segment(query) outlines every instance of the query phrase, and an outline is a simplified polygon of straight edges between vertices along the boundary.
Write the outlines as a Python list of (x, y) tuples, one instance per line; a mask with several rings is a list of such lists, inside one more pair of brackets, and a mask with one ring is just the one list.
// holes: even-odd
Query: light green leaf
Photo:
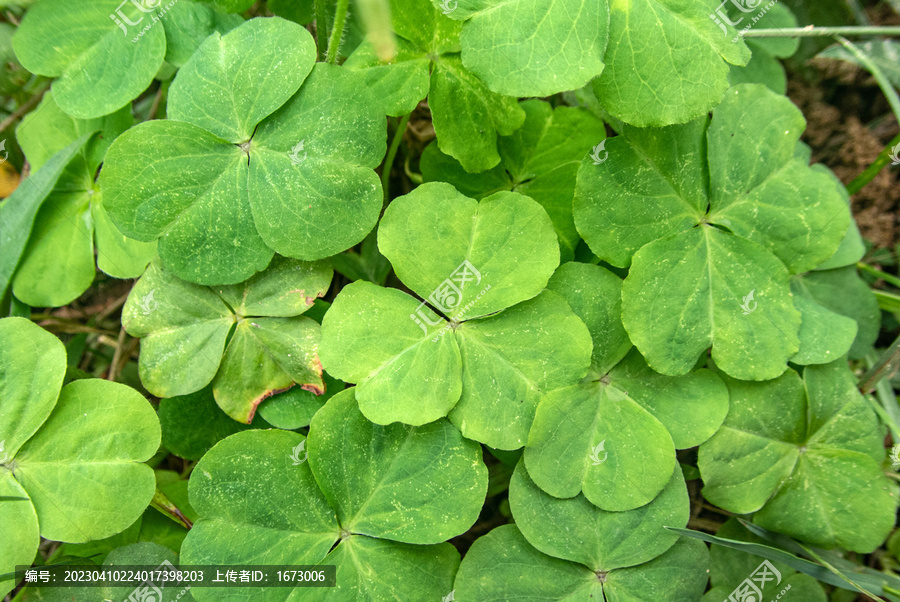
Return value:
[(141, 395), (126, 386), (108, 381), (91, 379), (76, 381), (64, 387), (54, 410), (35, 435), (24, 444), (14, 458), (14, 475), (31, 497), (39, 520), (41, 535), (48, 539), (78, 542), (106, 537), (126, 529), (148, 505), (156, 488), (152, 470), (143, 463), (156, 453), (160, 440), (159, 424), (153, 409)]
[(468, 172), (480, 172), (496, 166), (500, 159), (496, 149), (497, 135), (509, 136), (524, 123), (525, 114), (513, 97), (505, 97), (493, 93), (477, 78), (465, 69), (458, 55), (444, 55), (434, 64), (429, 94), (429, 105), (432, 109), (432, 122), (437, 135), (439, 148), (445, 153), (457, 159)]
[(622, 135), (608, 140), (605, 147), (607, 155), (599, 153), (584, 159), (578, 172), (574, 201), (574, 220), (579, 232), (595, 254), (615, 266), (627, 268), (634, 253), (649, 242), (685, 230), (699, 222), (708, 205), (706, 162), (704, 138), (709, 119), (703, 118), (684, 125), (648, 130), (625, 127)]
[[(180, 277), (201, 284), (235, 284), (264, 269), (274, 252), (291, 257), (322, 259), (360, 242), (376, 223), (382, 203), (381, 182), (373, 170), (385, 153), (385, 125), (356, 75), (348, 70), (323, 64), (316, 67), (301, 89), (279, 110), (259, 124), (249, 143), (236, 146), (192, 124), (174, 121), (148, 122), (125, 133), (111, 148), (101, 179), (111, 218), (125, 234), (146, 242), (161, 238), (159, 252), (163, 263)], [(255, 120), (236, 122), (232, 115), (221, 113), (198, 114), (190, 117), (212, 127), (244, 131), (255, 125)], [(269, 100), (265, 110), (274, 110), (288, 92)], [(247, 25), (220, 39), (227, 45)], [(266, 79), (258, 72), (249, 80), (262, 87)], [(233, 79), (241, 74), (237, 64), (234, 73), (224, 73)], [(206, 102), (198, 97), (195, 101), (198, 107)], [(241, 44), (228, 52), (243, 51)]]
[(604, 586), (604, 593), (608, 602), (629, 602), (644, 599), (648, 595), (653, 599), (664, 599), (682, 602), (697, 600), (706, 588), (708, 577), (709, 550), (702, 542), (693, 540), (679, 540), (664, 554), (645, 564), (616, 571), (610, 573)]
[(536, 297), (489, 318), (463, 322), (455, 332), (462, 359), (462, 396), (448, 417), (465, 436), (500, 450), (512, 450), (525, 446), (538, 403), (551, 391), (578, 381), (586, 374), (590, 364), (591, 342), (588, 330), (557, 293), (546, 291)]
[(166, 62), (176, 67), (180, 67), (187, 63), (198, 47), (213, 33), (223, 34), (240, 25), (245, 21), (238, 15), (229, 15), (221, 13), (210, 7), (197, 2), (188, 2), (180, 0), (167, 11), (164, 19), (166, 39)]
[(199, 0), (202, 2), (214, 5), (217, 8), (228, 13), (239, 13), (250, 9), (256, 0)]
[(424, 181), (444, 181), (454, 185), (463, 194), (479, 200), (501, 190), (519, 192), (532, 198), (542, 205), (549, 215), (557, 232), (563, 262), (572, 260), (579, 238), (572, 216), (573, 184), (581, 159), (606, 137), (603, 122), (593, 116), (586, 110), (568, 107), (559, 107), (554, 110), (548, 102), (529, 100), (519, 103), (526, 113), (525, 124), (510, 136), (501, 136), (498, 143), (501, 163), (491, 170), (477, 174), (468, 174), (457, 161), (439, 150), (436, 142), (429, 145), (423, 153), (421, 167)]
[(660, 126), (686, 122), (702, 115), (720, 102), (728, 86), (728, 64), (745, 65), (752, 55), (742, 39), (733, 40), (737, 32), (730, 26), (718, 25), (713, 21), (716, 11), (715, 2), (686, 2), (679, 0), (610, 0), (609, 46), (605, 56), (606, 68), (593, 85), (601, 104), (615, 117), (637, 127)]
[(607, 378), (553, 391), (538, 406), (524, 455), (526, 464), (533, 478), (542, 489), (557, 497), (572, 497), (583, 491), (588, 500), (604, 510), (619, 511), (630, 510), (646, 504), (655, 498), (668, 482), (676, 465), (674, 444), (666, 428), (651, 414), (625, 392), (609, 384)]
[[(123, 3), (118, 0), (86, 0), (73, 5), (66, 0), (45, 0), (38, 3), (27, 12), (13, 40), (16, 55), (26, 69), (36, 74), (59, 78), (53, 83), (54, 99), (67, 114), (84, 119), (100, 117), (120, 108), (142, 93), (151, 83), (163, 62), (166, 51), (166, 40), (163, 28), (158, 22), (164, 12), (158, 0), (151, 9), (138, 2)], [(54, 44), (44, 43), (51, 38)]]
[(447, 324), (432, 311), (400, 291), (378, 287), (368, 282), (360, 281), (346, 286), (337, 297), (322, 322), (321, 356), (325, 369), (336, 378), (359, 385), (355, 393), (364, 416), (379, 424), (389, 424), (399, 420), (408, 424), (421, 425), (445, 416), (458, 401), (462, 390), (460, 375), (461, 363), (459, 350), (453, 336), (444, 336), (433, 342), (435, 334), (414, 321), (419, 314), (431, 324)]
[(0, 408), (0, 465), (13, 458), (24, 443), (33, 436), (53, 410), (65, 375), (66, 354), (63, 345), (56, 337), (23, 318), (0, 319), (0, 398), (2, 402)]
[[(0, 527), (6, 540), (0, 551), (0, 570), (11, 573), (17, 565), (30, 566), (34, 561), (40, 541), (38, 520), (34, 508), (27, 493), (15, 479), (11, 472), (0, 466), (0, 496), (25, 498), (21, 500), (0, 500)], [(14, 589), (18, 579), (0, 580), (0, 595), (4, 596)]]
[[(305, 459), (306, 438), (297, 433), (277, 430), (250, 430), (225, 438), (209, 451), (193, 470), (189, 485), (190, 504), (200, 516), (184, 541), (180, 555), (184, 564), (262, 564), (309, 565), (318, 563), (340, 538), (340, 527), (333, 511), (317, 486), (307, 461), (298, 462), (292, 458)], [(290, 590), (267, 591), (257, 587), (226, 590), (236, 600), (254, 596), (265, 600), (285, 600)], [(221, 600), (223, 589), (193, 587), (191, 593), (198, 600)], [(235, 504), (235, 499), (243, 499), (245, 503)]]
[(378, 233), (379, 249), (392, 264), (398, 277), (417, 294), (428, 301), (452, 320), (471, 319), (494, 313), (535, 296), (543, 289), (559, 262), (558, 244), (546, 212), (534, 201), (516, 193), (501, 192), (477, 202), (459, 193), (449, 184), (431, 183), (419, 187), (409, 194), (394, 200), (385, 212)]
[(679, 526), (687, 523), (690, 512), (690, 504), (680, 468), (673, 471), (665, 488), (653, 501), (639, 508), (624, 512), (611, 512), (599, 509), (582, 496), (571, 499), (558, 499), (542, 491), (528, 476), (524, 464), (520, 461), (510, 483), (510, 507), (518, 527), (529, 542), (544, 553), (605, 572), (646, 562), (665, 552), (679, 539), (677, 535), (665, 530), (664, 526)]
[[(498, 0), (470, 0), (457, 10), (449, 11), (448, 16), (455, 19), (467, 19), (461, 38), (463, 61), (466, 67), (481, 79), (495, 92), (511, 96), (549, 96), (563, 91), (580, 88), (602, 72), (604, 67), (603, 57), (608, 41), (609, 13), (606, 0), (587, 2), (580, 0), (514, 0), (505, 2)], [(432, 0), (434, 6), (456, 6), (456, 2)]]
[[(81, 136), (99, 131), (100, 135), (92, 140), (78, 155), (85, 158), (86, 171), (93, 174), (102, 161), (106, 150), (116, 137), (133, 125), (134, 120), (129, 106), (125, 106), (114, 112), (101, 118), (87, 119), (74, 118), (63, 111), (55, 101), (52, 91), (48, 91), (36, 109), (25, 116), (16, 128), (16, 139), (31, 165), (32, 171), (37, 171), (54, 155)], [(81, 169), (76, 169), (74, 176), (83, 178)], [(78, 168), (82, 168), (84, 164), (80, 162), (74, 162)]]
[(515, 525), (503, 525), (475, 542), (461, 564), (455, 584), (456, 594), (460, 600), (499, 601), (512, 599), (533, 602), (545, 600), (563, 600), (569, 602), (594, 599), (619, 602), (658, 599), (686, 602), (699, 599), (705, 589), (707, 580), (705, 568), (708, 564), (708, 550), (702, 542), (687, 540), (677, 542), (665, 553), (647, 563), (608, 572), (596, 571), (584, 566), (545, 555), (528, 544)]
[(224, 36), (216, 32), (209, 36), (179, 72), (169, 91), (167, 110), (170, 119), (191, 123), (237, 145), (250, 140), (256, 126), (280, 107), (296, 92), (312, 69), (315, 62), (316, 50), (312, 35), (298, 24), (279, 18), (249, 20)]
[(803, 160), (791, 158), (805, 123), (801, 113), (786, 97), (778, 97), (762, 86), (746, 85), (733, 88), (715, 111), (708, 133), (712, 198), (709, 220), (726, 227), (733, 233), (761, 244), (774, 254), (795, 274), (811, 270), (834, 254), (845, 236), (851, 219), (848, 205), (838, 192), (831, 177), (826, 173), (810, 169)]
[[(799, 38), (753, 38), (744, 40), (753, 55), (747, 66), (732, 65), (730, 75), (732, 85), (743, 83), (756, 83), (765, 85), (778, 94), (786, 94), (786, 73), (777, 58), (787, 58), (793, 55), (799, 47)], [(794, 28), (798, 27), (798, 22), (788, 7), (783, 4), (770, 4), (761, 7), (751, 18), (756, 19), (752, 26), (762, 29)], [(727, 7), (733, 22), (745, 17), (733, 4)]]
[(592, 370), (603, 375), (626, 356), (632, 345), (624, 328), (621, 323), (621, 298), (622, 280), (604, 268), (584, 263), (569, 262), (560, 266), (547, 285), (549, 289), (563, 296), (573, 311), (587, 326), (593, 341)]
[(123, 309), (122, 324), (128, 333), (142, 339), (139, 361), (141, 380), (151, 393), (160, 397), (171, 397), (188, 394), (201, 389), (212, 380), (219, 368), (227, 337), (236, 319), (221, 298), (208, 288), (182, 281), (160, 266), (157, 262), (153, 262), (132, 290)]
[(854, 265), (842, 268), (808, 273), (802, 277), (803, 288), (814, 301), (828, 310), (856, 321), (858, 330), (849, 352), (851, 358), (856, 359), (864, 357), (873, 347), (879, 334), (881, 323), (881, 311), (873, 291), (859, 276)]
[(322, 264), (311, 264), (279, 257), (267, 271), (239, 286), (211, 288), (192, 284), (179, 279), (154, 262), (133, 289), (123, 311), (123, 324), (128, 332), (143, 339), (139, 363), (142, 382), (152, 392), (161, 397), (184, 395), (200, 390), (212, 381), (216, 403), (232, 418), (250, 424), (258, 406), (263, 400), (296, 384), (319, 395), (324, 391), (318, 355), (319, 326), (312, 320), (297, 316), (311, 307), (313, 299), (324, 294), (330, 285), (332, 270)]
[(676, 449), (687, 449), (699, 445), (714, 435), (725, 420), (729, 407), (727, 390), (717, 374), (707, 369), (696, 369), (681, 377), (670, 377), (653, 372), (636, 350), (632, 350), (625, 359), (609, 373), (610, 385), (624, 391), (665, 426), (672, 438)]
[(602, 585), (594, 572), (586, 567), (543, 554), (529, 544), (515, 525), (503, 525), (476, 540), (467, 553), (461, 564), (454, 584), (456, 597), (460, 600), (477, 600), (487, 602), (499, 602), (514, 599), (526, 602), (537, 602), (543, 600), (573, 601), (589, 599), (603, 600)]
[(99, 181), (109, 216), (122, 234), (148, 243), (159, 239), (159, 255), (164, 264), (181, 278), (208, 284), (230, 284), (242, 281), (265, 268), (274, 252), (266, 246), (253, 224), (247, 189), (249, 176), (245, 156), (238, 148), (191, 124), (167, 120), (144, 122), (120, 136), (111, 147)]
[(623, 322), (632, 340), (654, 370), (671, 375), (686, 374), (705, 350), (712, 345), (712, 355), (718, 366), (731, 375), (746, 379), (774, 378), (785, 370), (787, 360), (799, 350), (798, 332), (801, 320), (790, 293), (788, 272), (778, 260), (758, 244), (705, 225), (647, 245), (635, 255), (630, 273), (623, 286)]
[(892, 527), (897, 504), (897, 486), (886, 479), (879, 468), (884, 456), (883, 437), (876, 415), (854, 387), (854, 379), (843, 359), (827, 365), (806, 367), (803, 387), (794, 371), (789, 371), (775, 382), (747, 383), (725, 378), (731, 397), (731, 409), (723, 427), (712, 439), (700, 447), (699, 466), (705, 483), (704, 496), (712, 502), (735, 513), (757, 512), (754, 520), (759, 525), (820, 546), (838, 545), (851, 550), (866, 553), (881, 544)]
[(371, 423), (359, 412), (352, 389), (333, 397), (312, 419), (309, 439), (310, 463), (317, 481), (333, 507), (344, 530), (377, 538), (416, 544), (439, 543), (466, 531), (478, 518), (487, 490), (488, 472), (481, 459), (480, 445), (462, 438), (458, 430), (444, 419), (418, 428), (397, 424), (382, 426)]
[[(192, 587), (191, 594), (198, 600), (222, 600), (223, 590), (236, 600), (320, 599), (324, 595), (378, 600), (395, 592), (448, 592), (460, 556), (450, 545), (416, 546), (360, 535), (338, 520), (316, 480), (328, 491), (342, 490), (347, 484), (339, 466), (343, 462), (354, 466), (381, 450), (423, 437), (420, 441), (436, 451), (456, 430), (445, 424), (443, 436), (434, 431), (439, 425), (386, 436), (384, 427), (374, 427), (356, 413), (351, 430), (336, 416), (324, 420), (320, 412), (311, 427), (311, 440), (293, 432), (250, 430), (220, 441), (195, 467), (190, 482), (191, 503), (200, 515), (182, 547), (183, 564), (280, 564), (285, 565), (336, 564), (339, 589), (327, 590), (264, 588), (221, 589)], [(462, 456), (448, 450), (434, 458), (437, 463), (449, 460), (470, 472), (482, 472), (478, 479), (482, 493), (470, 514), (476, 517), (487, 485), (487, 474), (480, 460), (478, 446), (462, 440), (456, 432), (456, 446), (468, 448)], [(341, 500), (343, 504), (360, 502), (359, 493), (369, 494), (370, 504), (387, 500), (389, 491), (397, 504), (412, 503), (399, 483), (384, 491), (365, 480), (359, 484), (366, 487)], [(427, 532), (458, 521), (445, 514), (458, 512), (455, 491), (444, 490), (443, 496), (420, 509), (424, 513), (437, 511), (449, 521), (416, 525)], [(385, 463), (371, 470), (369, 476), (401, 476)], [(352, 393), (348, 391), (328, 402), (343, 407), (345, 403), (353, 403)], [(234, 498), (246, 499), (248, 503), (235, 506)], [(316, 464), (317, 479), (313, 477), (309, 464)], [(346, 443), (344, 447), (331, 448), (338, 441)]]
[(790, 360), (797, 365), (821, 364), (829, 363), (847, 354), (857, 334), (858, 327), (854, 320), (831, 311), (817, 303), (805, 287), (803, 278), (795, 275), (790, 283), (795, 299), (795, 305), (803, 317), (799, 333), (800, 351)]
[(452, 590), (453, 579), (460, 562), (459, 552), (449, 543), (429, 546), (411, 545), (367, 537), (351, 535), (340, 542), (332, 552), (322, 561), (323, 565), (336, 565), (336, 586), (327, 588), (302, 587), (296, 589), (290, 598), (291, 602), (309, 601), (380, 600), (401, 600), (413, 597), (424, 600), (441, 600)]
[(467, 171), (480, 172), (495, 167), (500, 159), (497, 150), (497, 135), (510, 135), (522, 125), (525, 115), (514, 98), (497, 95), (464, 67), (460, 58), (459, 36), (462, 25), (450, 19), (427, 0), (391, 0), (392, 26), (398, 37), (398, 55), (387, 64), (377, 58), (370, 44), (364, 42), (349, 58), (344, 66), (360, 72), (372, 94), (372, 99), (387, 115), (398, 116), (410, 113), (427, 94), (433, 123), (441, 150), (457, 159)]
[[(311, 260), (325, 258), (347, 249), (364, 239), (376, 224), (382, 207), (383, 197), (380, 180), (373, 169), (380, 164), (386, 151), (386, 131), (382, 114), (376, 113), (371, 96), (361, 85), (361, 78), (351, 71), (328, 65), (318, 65), (299, 92), (280, 110), (260, 125), (251, 143), (250, 172), (250, 202), (256, 226), (266, 243), (279, 254)], [(301, 236), (284, 228), (284, 223), (298, 223)]]
[(0, 245), (3, 249), (0, 259), (0, 301), (5, 296), (24, 251), (33, 228), (36, 216), (41, 207), (56, 185), (70, 161), (84, 146), (92, 135), (86, 134), (80, 137), (48, 160), (43, 169), (23, 181), (12, 195), (0, 205)]

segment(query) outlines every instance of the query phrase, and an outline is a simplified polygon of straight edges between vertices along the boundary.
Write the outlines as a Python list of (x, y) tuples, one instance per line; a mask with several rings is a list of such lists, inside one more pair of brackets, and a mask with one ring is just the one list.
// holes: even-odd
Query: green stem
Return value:
[(888, 378), (896, 371), (898, 362), (900, 362), (900, 336), (891, 345), (860, 379), (859, 390), (864, 394), (868, 394), (875, 389), (876, 384), (883, 378)]
[(855, 194), (867, 185), (888, 165), (893, 163), (892, 156), (893, 148), (900, 144), (900, 133), (894, 139), (890, 141), (873, 163), (863, 172), (847, 185), (847, 190), (851, 195)]
[(337, 0), (337, 5), (333, 24), (328, 45), (326, 60), (329, 64), (336, 64), (339, 49), (343, 35), (348, 10), (349, 0)]
[(385, 203), (389, 200), (389, 183), (391, 170), (404, 133), (411, 116), (411, 113), (403, 117), (398, 125), (397, 129), (394, 134), (383, 168), (381, 178)]
[(865, 272), (885, 281), (886, 282), (900, 289), (900, 278), (884, 272), (874, 267), (862, 262), (857, 263), (857, 267), (860, 271)]
[(855, 56), (860, 62), (875, 78), (886, 97), (896, 118), (900, 123), (900, 97), (887, 77), (877, 65), (863, 52), (854, 44), (842, 36), (835, 36), (839, 43)]
[(751, 29), (740, 33), (745, 38), (784, 37), (814, 37), (842, 35), (847, 36), (900, 36), (900, 27), (864, 27), (860, 26), (838, 27), (821, 27), (810, 26), (802, 28)]
[(318, 60), (323, 61), (325, 57), (327, 41), (327, 15), (326, 4), (327, 0), (315, 0), (315, 13), (318, 54)]

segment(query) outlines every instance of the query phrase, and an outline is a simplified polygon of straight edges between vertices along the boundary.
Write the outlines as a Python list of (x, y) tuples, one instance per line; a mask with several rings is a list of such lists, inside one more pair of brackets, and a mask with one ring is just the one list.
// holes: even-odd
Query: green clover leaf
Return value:
[[(200, 516), (182, 547), (182, 561), (191, 564), (223, 564), (228, 563), (337, 565), (337, 587), (319, 591), (297, 588), (291, 599), (395, 598), (399, 595), (439, 599), (449, 591), (460, 557), (452, 546), (442, 542), (467, 530), (478, 517), (487, 489), (488, 477), (478, 444), (465, 439), (446, 419), (419, 428), (402, 425), (376, 426), (364, 418), (357, 408), (352, 389), (334, 396), (313, 418), (308, 439), (294, 432), (250, 430), (226, 438), (206, 454), (192, 474), (189, 491), (191, 503)], [(219, 599), (217, 589), (191, 588), (197, 600)], [(283, 599), (269, 589), (264, 599)], [(235, 497), (248, 501), (235, 507)]]
[[(138, 393), (124, 385), (97, 379), (79, 380), (62, 387), (66, 366), (66, 351), (58, 339), (24, 318), (0, 319), (0, 495), (19, 499), (0, 501), (0, 528), (8, 540), (0, 550), (0, 574), (13, 572), (15, 565), (29, 565), (33, 561), (41, 538), (78, 543), (107, 537), (126, 529), (147, 507), (156, 491), (153, 471), (143, 463), (156, 452), (160, 442), (160, 426), (151, 405)], [(16, 583), (11, 579), (0, 584), (0, 593), (7, 594)]]
[(876, 548), (887, 536), (893, 526), (897, 504), (898, 487), (883, 475), (880, 465), (884, 459), (883, 432), (876, 415), (855, 387), (855, 380), (844, 359), (826, 365), (806, 367), (802, 379), (791, 369), (775, 380), (758, 383), (744, 382), (725, 377), (732, 405), (722, 430), (700, 447), (699, 466), (705, 485), (704, 496), (713, 503), (738, 514), (755, 513), (754, 522), (761, 526), (821, 546), (839, 546), (865, 554)]
[(373, 170), (386, 152), (384, 122), (352, 71), (325, 64), (315, 65), (315, 43), (303, 27), (280, 18), (252, 19), (224, 36), (211, 34), (177, 76), (170, 90), (169, 120), (146, 122), (126, 132), (111, 147), (100, 180), (110, 217), (123, 234), (148, 242), (159, 239), (159, 254), (164, 266), (182, 279), (206, 285), (235, 284), (264, 269), (275, 253), (306, 260), (319, 260), (359, 243), (376, 224), (383, 200), (380, 182)]
[(420, 426), (447, 415), (469, 437), (499, 449), (515, 449), (524, 445), (537, 403), (549, 391), (576, 381), (586, 373), (590, 354), (589, 332), (558, 294), (543, 289), (558, 263), (558, 247), (548, 214), (534, 201), (517, 193), (500, 192), (478, 202), (463, 195), (447, 184), (429, 183), (396, 200), (388, 207), (379, 229), (379, 247), (403, 283), (427, 302), (420, 302), (403, 292), (358, 281), (344, 288), (323, 320), (322, 360), (329, 373), (346, 382), (358, 383), (356, 394), (364, 416), (382, 425), (397, 421)]
[(727, 389), (711, 370), (699, 369), (683, 376), (673, 377), (654, 373), (632, 347), (620, 319), (622, 282), (602, 267), (578, 263), (563, 264), (547, 286), (562, 295), (573, 310), (587, 325), (594, 342), (591, 373), (581, 383), (550, 392), (538, 406), (524, 454), (524, 461), (532, 478), (545, 491), (557, 497), (570, 498), (582, 492), (587, 499), (604, 510), (623, 511), (643, 506), (655, 498), (668, 482), (676, 465), (675, 450), (693, 447), (709, 439), (723, 423), (728, 409)]
[(123, 325), (128, 333), (142, 339), (139, 363), (142, 383), (156, 396), (165, 397), (185, 395), (201, 390), (212, 381), (216, 403), (233, 419), (249, 424), (253, 419), (257, 406), (271, 395), (298, 385), (317, 394), (324, 393), (321, 367), (318, 357), (319, 324), (301, 315), (329, 288), (333, 273), (330, 268), (318, 263), (310, 263), (278, 257), (268, 269), (240, 285), (205, 287), (180, 280), (154, 261), (132, 290), (123, 310)]
[(386, 114), (396, 116), (409, 114), (427, 94), (440, 150), (457, 159), (466, 171), (481, 172), (495, 167), (500, 160), (497, 150), (497, 137), (510, 135), (522, 125), (525, 115), (514, 98), (492, 92), (462, 64), (459, 54), (459, 34), (461, 26), (438, 11), (426, 0), (391, 0), (392, 24), (398, 38), (399, 51), (396, 57), (388, 63), (380, 61), (369, 43), (363, 43), (348, 59), (344, 66), (360, 71)]

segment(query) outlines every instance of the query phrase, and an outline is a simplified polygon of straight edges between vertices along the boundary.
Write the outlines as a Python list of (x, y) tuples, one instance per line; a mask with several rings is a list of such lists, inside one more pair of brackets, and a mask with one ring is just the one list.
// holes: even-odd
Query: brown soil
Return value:
[[(863, 70), (844, 62), (814, 59), (811, 63), (815, 69), (815, 81), (808, 81), (796, 75), (789, 78), (788, 95), (803, 112), (809, 123), (803, 140), (813, 149), (813, 161), (822, 163), (831, 168), (844, 184), (848, 184), (868, 167), (900, 130), (887, 102), (873, 77)], [(900, 187), (898, 181), (900, 170), (889, 165), (877, 175), (874, 180), (852, 198), (852, 208), (863, 236), (878, 247), (895, 248), (900, 237)], [(871, 22), (881, 25), (900, 24), (900, 19), (885, 6), (869, 11)]]

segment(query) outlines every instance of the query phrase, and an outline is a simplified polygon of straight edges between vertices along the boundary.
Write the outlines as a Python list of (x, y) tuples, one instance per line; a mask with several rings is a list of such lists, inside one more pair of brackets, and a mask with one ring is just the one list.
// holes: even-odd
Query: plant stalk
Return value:
[(349, 0), (338, 0), (333, 24), (330, 35), (326, 57), (326, 62), (330, 64), (336, 64), (339, 50), (343, 36), (346, 19), (348, 10)]
[(801, 28), (753, 29), (738, 33), (745, 38), (788, 37), (816, 37), (841, 35), (846, 36), (900, 36), (900, 27), (895, 26), (889, 27), (879, 27), (875, 26), (869, 27), (858, 26), (836, 27), (824, 27), (809, 26)]
[(897, 369), (900, 362), (900, 336), (892, 344), (860, 379), (860, 383), (858, 389), (864, 394), (868, 394), (874, 390), (878, 382), (884, 378), (889, 378)]
[(327, 0), (315, 0), (316, 40), (317, 38), (318, 60), (323, 62), (325, 58), (328, 37), (327, 33), (328, 27), (327, 9), (326, 4)]
[(381, 176), (385, 205), (389, 198), (389, 189), (390, 173), (404, 133), (411, 116), (411, 112), (402, 118), (394, 134), (382, 171)]
[(888, 165), (893, 163), (891, 156), (893, 152), (893, 148), (900, 144), (900, 133), (895, 138), (891, 140), (871, 165), (864, 171), (847, 185), (848, 192), (852, 195), (858, 192), (867, 185)]

